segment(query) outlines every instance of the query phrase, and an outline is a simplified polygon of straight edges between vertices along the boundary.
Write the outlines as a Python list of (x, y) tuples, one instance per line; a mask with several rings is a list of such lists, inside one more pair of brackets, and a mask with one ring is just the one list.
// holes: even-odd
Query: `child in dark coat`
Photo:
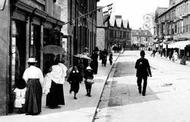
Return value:
[(69, 84), (70, 82), (70, 94), (73, 90), (74, 94), (74, 99), (77, 99), (76, 94), (78, 93), (80, 86), (80, 84), (83, 78), (82, 77), (82, 76), (78, 70), (77, 66), (73, 66), (73, 67), (70, 73), (68, 79)]
[(87, 93), (86, 96), (92, 97), (91, 96), (91, 92), (92, 84), (94, 83), (93, 80), (94, 76), (93, 75), (93, 71), (91, 67), (89, 66), (88, 66), (85, 71), (85, 76), (84, 74), (85, 81), (85, 85)]

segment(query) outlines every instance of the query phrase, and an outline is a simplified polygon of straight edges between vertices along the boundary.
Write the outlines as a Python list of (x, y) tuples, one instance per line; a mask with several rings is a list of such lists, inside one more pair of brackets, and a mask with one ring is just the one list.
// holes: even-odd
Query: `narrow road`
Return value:
[(148, 81), (147, 92), (146, 96), (143, 96), (138, 93), (136, 82), (136, 77), (135, 75), (136, 71), (134, 67), (136, 61), (139, 57), (139, 51), (127, 51), (122, 54), (119, 58), (114, 71), (113, 76), (111, 81), (108, 81), (108, 85), (105, 90), (104, 97), (101, 101), (102, 103), (98, 110), (99, 110), (95, 120), (95, 122), (189, 122), (190, 120), (190, 85), (190, 67), (181, 65), (167, 60), (156, 57), (155, 58), (151, 57), (148, 51), (145, 56), (149, 61), (151, 68), (153, 77), (149, 78)]

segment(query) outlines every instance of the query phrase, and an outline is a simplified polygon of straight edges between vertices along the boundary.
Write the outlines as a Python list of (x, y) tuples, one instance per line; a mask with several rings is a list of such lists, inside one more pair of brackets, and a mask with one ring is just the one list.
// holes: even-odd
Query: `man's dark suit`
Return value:
[(142, 95), (145, 96), (146, 93), (147, 79), (148, 76), (152, 76), (151, 73), (150, 66), (148, 61), (145, 57), (144, 59), (144, 55), (136, 61), (135, 67), (137, 70), (136, 74), (137, 78), (137, 82), (139, 93), (141, 93), (141, 87), (142, 79), (144, 80), (143, 87)]

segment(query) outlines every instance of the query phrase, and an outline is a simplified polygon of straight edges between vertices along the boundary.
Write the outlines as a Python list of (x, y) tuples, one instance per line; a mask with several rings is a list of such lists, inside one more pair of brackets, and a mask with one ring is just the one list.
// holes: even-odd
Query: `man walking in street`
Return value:
[[(137, 84), (140, 95), (141, 94), (141, 92), (144, 97), (146, 93), (147, 80), (148, 76), (152, 77), (152, 76), (149, 63), (147, 59), (145, 58), (143, 57), (145, 57), (145, 53), (143, 49), (140, 53), (141, 58), (139, 58), (136, 62), (135, 67), (137, 70), (136, 74), (137, 78)], [(143, 86), (143, 90), (141, 91), (142, 78), (144, 81)]]

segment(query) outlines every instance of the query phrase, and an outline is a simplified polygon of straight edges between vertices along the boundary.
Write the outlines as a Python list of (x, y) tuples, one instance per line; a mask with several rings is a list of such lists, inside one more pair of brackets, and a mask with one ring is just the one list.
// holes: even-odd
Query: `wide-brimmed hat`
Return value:
[(36, 63), (38, 61), (34, 58), (29, 58), (27, 62), (30, 63)]

